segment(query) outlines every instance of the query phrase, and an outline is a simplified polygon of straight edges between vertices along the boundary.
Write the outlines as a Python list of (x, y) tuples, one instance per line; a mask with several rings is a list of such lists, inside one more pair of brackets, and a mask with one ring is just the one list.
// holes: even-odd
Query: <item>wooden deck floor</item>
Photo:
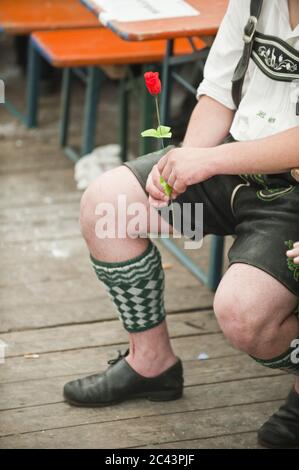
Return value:
[[(73, 182), (73, 166), (57, 148), (58, 95), (42, 99), (41, 129), (28, 132), (1, 108), (0, 135), (0, 185), (1, 189), (0, 214), (1, 264), (0, 287), (0, 339), (8, 345), (6, 361), (0, 365), (0, 448), (250, 448), (256, 448), (256, 431), (262, 423), (278, 406), (289, 390), (291, 379), (279, 372), (270, 372), (254, 363), (248, 358), (232, 349), (219, 330), (212, 311), (213, 296), (162, 248), (164, 262), (172, 265), (166, 271), (167, 280), (166, 299), (169, 327), (175, 352), (184, 360), (186, 386), (184, 399), (168, 403), (152, 403), (140, 400), (98, 410), (73, 408), (64, 403), (62, 397), (62, 386), (68, 380), (104, 369), (108, 359), (114, 356), (117, 349), (126, 349), (127, 339), (104, 291), (97, 281), (90, 267), (86, 249), (81, 239), (77, 220), (80, 195)], [(116, 107), (110, 105), (114, 89), (106, 95), (103, 107), (107, 111), (105, 119), (115, 120)], [(206, 265), (208, 257), (208, 240), (203, 249), (193, 255)], [(74, 129), (80, 128), (80, 110), (78, 106)], [(208, 359), (198, 360), (199, 353), (207, 353)], [(103, 144), (114, 138), (105, 134)], [(27, 354), (36, 354), (34, 359)]]

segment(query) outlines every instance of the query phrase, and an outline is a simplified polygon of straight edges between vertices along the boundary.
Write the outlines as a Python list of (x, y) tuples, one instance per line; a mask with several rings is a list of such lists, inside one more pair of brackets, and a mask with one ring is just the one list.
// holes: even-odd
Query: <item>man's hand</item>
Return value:
[(215, 174), (213, 166), (213, 159), (214, 149), (191, 148), (187, 148), (174, 149), (167, 153), (158, 163), (158, 170), (160, 174), (164, 179), (173, 189), (176, 194), (181, 194), (185, 192), (188, 186), (207, 180)]
[(169, 201), (169, 196), (165, 195), (164, 190), (160, 182), (160, 178), (161, 176), (158, 169), (157, 165), (154, 165), (151, 172), (148, 177), (146, 185), (146, 190), (149, 194), (149, 201), (150, 205), (158, 208), (167, 206)]
[(153, 168), (148, 178), (146, 188), (150, 196), (150, 204), (159, 207), (163, 207), (169, 202), (169, 198), (165, 195), (160, 180), (161, 175), (173, 190), (171, 199), (175, 199), (180, 194), (184, 193), (188, 186), (204, 181), (215, 175), (215, 168), (212, 155), (214, 155), (215, 149), (188, 148), (174, 149), (168, 152)]
[(299, 242), (295, 242), (293, 246), (293, 249), (287, 251), (287, 253), (286, 253), (289, 258), (293, 258), (293, 260), (295, 264), (299, 264)]

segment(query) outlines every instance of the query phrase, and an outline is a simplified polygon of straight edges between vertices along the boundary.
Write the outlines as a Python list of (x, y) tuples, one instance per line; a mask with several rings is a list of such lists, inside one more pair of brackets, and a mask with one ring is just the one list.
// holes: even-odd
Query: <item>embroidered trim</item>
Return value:
[(250, 182), (248, 180), (246, 183), (242, 183), (236, 186), (233, 191), (231, 196), (230, 207), (231, 205), (231, 210), (233, 215), (236, 216), (235, 210), (234, 207), (235, 199), (237, 194), (241, 187), (248, 187), (250, 186)]
[(285, 188), (269, 188), (262, 190), (257, 191), (256, 194), (257, 196), (260, 200), (269, 202), (290, 193), (290, 192), (294, 191), (295, 187), (296, 186), (290, 185), (289, 187)]
[(295, 79), (299, 79), (299, 51), (298, 51), (279, 39), (272, 36), (267, 36), (257, 32), (255, 36), (252, 53), (252, 58), (256, 64), (266, 75), (275, 80), (282, 81), (292, 81)]

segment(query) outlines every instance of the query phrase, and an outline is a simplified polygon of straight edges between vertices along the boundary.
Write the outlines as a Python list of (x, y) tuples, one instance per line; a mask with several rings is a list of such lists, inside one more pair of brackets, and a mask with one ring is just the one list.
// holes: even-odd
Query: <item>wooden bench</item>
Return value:
[(0, 31), (13, 35), (29, 35), (34, 31), (64, 29), (70, 28), (93, 27), (99, 27), (99, 23), (96, 16), (89, 11), (77, 0), (1, 0), (0, 5)]
[[(83, 136), (80, 155), (88, 153), (94, 148), (97, 110), (101, 86), (107, 75), (104, 70), (106, 66), (116, 65), (120, 66), (136, 64), (154, 64), (162, 62), (165, 54), (166, 44), (164, 40), (144, 42), (140, 43), (123, 41), (110, 30), (102, 28), (100, 29), (82, 29), (36, 32), (31, 37), (31, 62), (37, 62), (40, 56), (47, 60), (52, 66), (64, 69), (63, 78), (62, 103), (62, 115), (60, 135), (60, 141), (61, 145), (72, 159), (77, 159), (78, 155), (68, 145), (68, 138), (71, 92), (71, 79), (75, 68), (82, 67), (87, 68), (87, 82), (84, 117)], [(32, 100), (31, 101), (32, 107), (31, 111), (35, 114), (34, 120), (37, 121), (38, 99), (38, 66), (30, 67), (34, 72), (27, 80), (30, 84)], [(123, 86), (122, 107), (120, 111), (122, 135), (122, 153), (124, 160), (126, 155), (126, 139), (128, 118), (127, 111), (127, 101), (124, 95), (125, 88)], [(175, 55), (184, 56), (194, 51), (188, 39), (181, 38), (175, 42)], [(199, 52), (205, 47), (205, 43), (199, 38), (195, 38), (194, 43)]]
[[(99, 28), (99, 23), (97, 17), (89, 11), (77, 0), (0, 0), (0, 33), (3, 33), (16, 36), (25, 35), (30, 35), (33, 31), (52, 30), (74, 28)], [(10, 112), (29, 127), (35, 126), (31, 113), (31, 102), (27, 100), (25, 113), (16, 108), (11, 100), (6, 99), (5, 106)], [(27, 97), (29, 96), (27, 90)]]

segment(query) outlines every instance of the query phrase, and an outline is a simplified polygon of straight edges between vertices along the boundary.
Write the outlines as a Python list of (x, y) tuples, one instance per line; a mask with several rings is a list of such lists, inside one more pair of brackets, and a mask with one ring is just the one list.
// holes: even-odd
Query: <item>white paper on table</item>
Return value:
[(183, 0), (93, 0), (93, 4), (101, 8), (103, 12), (100, 16), (106, 22), (109, 20), (115, 20), (121, 22), (142, 21), (158, 19), (173, 18), (200, 15), (199, 11), (194, 8), (185, 1)]

